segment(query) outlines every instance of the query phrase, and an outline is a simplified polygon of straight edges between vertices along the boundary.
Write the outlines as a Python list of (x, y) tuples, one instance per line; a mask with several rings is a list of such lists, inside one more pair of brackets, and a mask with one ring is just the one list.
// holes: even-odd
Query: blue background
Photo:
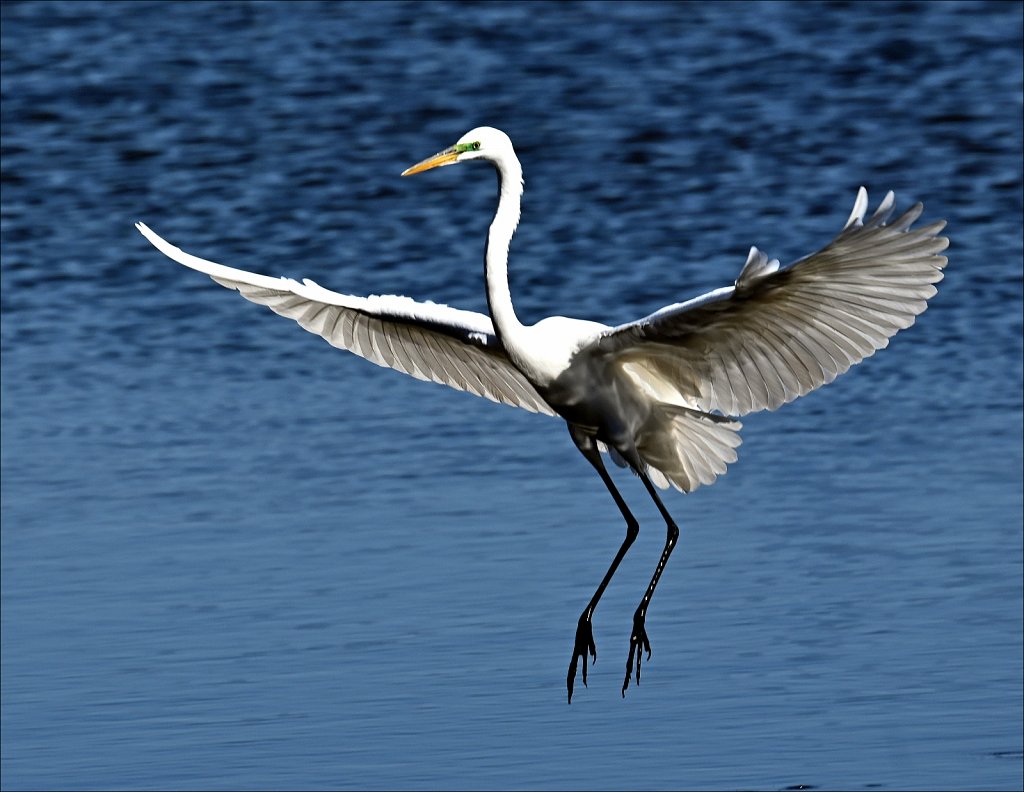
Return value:
[[(1021, 282), (1022, 7), (1019, 3), (433, 4), (30, 3), (2, 5), (2, 778), (3, 788), (671, 788), (1020, 789), (1022, 782)], [(616, 473), (644, 528), (595, 615), (598, 665), (568, 708), (563, 685), (577, 617), (622, 538), (623, 524), (600, 482), (557, 423), (385, 371), (345, 354), (159, 255), (132, 228), (138, 219), (194, 254), (267, 274), (306, 277), (350, 294), (390, 292), (484, 310), (481, 251), (494, 200), (493, 177), (482, 167), (453, 168), (405, 180), (398, 173), (481, 123), (503, 127), (516, 143), (527, 177), (523, 225), (512, 246), (512, 291), (524, 321), (558, 313), (616, 323), (733, 281), (752, 243), (789, 262), (828, 242), (847, 217), (859, 184), (949, 221), (949, 274), (919, 324), (831, 386), (775, 413), (747, 416), (740, 460), (714, 487), (667, 499), (684, 532), (647, 619), (654, 652), (640, 687), (619, 698), (631, 616), (664, 541), (661, 520), (632, 476)]]

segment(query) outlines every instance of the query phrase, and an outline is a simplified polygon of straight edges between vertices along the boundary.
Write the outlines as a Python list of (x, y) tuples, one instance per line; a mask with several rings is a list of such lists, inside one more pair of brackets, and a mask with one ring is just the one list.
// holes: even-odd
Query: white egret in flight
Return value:
[(520, 218), (523, 171), (506, 133), (485, 126), (468, 132), (454, 145), (404, 171), (403, 176), (474, 159), (492, 163), (499, 177), (498, 207), (489, 229), (484, 260), (489, 316), (398, 296), (352, 296), (330, 291), (309, 280), (268, 277), (200, 259), (174, 247), (139, 222), (138, 230), (164, 254), (323, 337), (332, 345), (423, 380), (431, 380), (496, 401), (564, 419), (575, 444), (603, 481), (626, 522), (626, 536), (578, 622), (566, 684), (570, 703), (579, 660), (586, 685), (588, 654), (597, 661), (591, 618), (604, 591), (640, 528), (605, 468), (602, 452), (638, 475), (668, 527), (663, 551), (633, 618), (622, 694), (634, 676), (639, 684), (642, 654), (651, 655), (644, 617), (680, 532), (656, 490), (670, 485), (686, 493), (716, 480), (737, 457), (740, 424), (729, 417), (777, 407), (824, 385), (885, 345), (896, 332), (912, 325), (941, 280), (948, 240), (938, 235), (946, 223), (940, 221), (912, 230), (924, 207), (918, 203), (887, 225), (895, 203), (891, 191), (867, 220), (867, 193), (860, 188), (852, 213), (840, 233), (824, 248), (785, 267), (753, 247), (735, 283), (616, 327), (558, 316), (525, 326), (517, 317), (510, 295), (507, 271), (508, 248)]

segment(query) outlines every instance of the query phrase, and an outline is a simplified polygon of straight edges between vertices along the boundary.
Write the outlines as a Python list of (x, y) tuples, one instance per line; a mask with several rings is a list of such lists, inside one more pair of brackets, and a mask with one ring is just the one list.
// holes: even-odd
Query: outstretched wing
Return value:
[(267, 306), (276, 313), (298, 322), (303, 328), (326, 339), (333, 346), (348, 350), (378, 365), (398, 370), (421, 380), (430, 380), (495, 401), (554, 416), (554, 412), (510, 361), (487, 316), (434, 303), (420, 303), (409, 298), (389, 295), (364, 297), (344, 295), (323, 288), (307, 279), (301, 283), (287, 278), (274, 278), (239, 270), (195, 257), (166, 242), (141, 222), (136, 224), (139, 231), (161, 252), (181, 264), (204, 273), (224, 287), (237, 290), (245, 299)]
[(867, 192), (861, 187), (850, 220), (827, 247), (784, 268), (753, 247), (736, 284), (663, 309), (640, 320), (611, 329), (596, 341), (594, 350), (641, 369), (643, 374), (673, 388), (698, 409), (736, 415), (777, 407), (832, 381), (836, 376), (888, 344), (888, 339), (914, 322), (934, 293), (948, 259), (938, 254), (948, 246), (948, 239), (938, 236), (946, 221), (910, 230), (924, 209), (920, 202), (886, 226), (895, 202), (891, 191), (866, 223)]

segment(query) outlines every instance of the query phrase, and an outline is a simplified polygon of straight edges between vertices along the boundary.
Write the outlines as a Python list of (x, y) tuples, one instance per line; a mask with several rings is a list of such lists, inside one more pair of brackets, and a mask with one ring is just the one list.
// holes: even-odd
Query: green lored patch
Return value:
[(482, 145), (478, 142), (473, 142), (471, 143), (457, 144), (453, 147), (456, 152), (461, 154), (466, 152), (479, 150)]

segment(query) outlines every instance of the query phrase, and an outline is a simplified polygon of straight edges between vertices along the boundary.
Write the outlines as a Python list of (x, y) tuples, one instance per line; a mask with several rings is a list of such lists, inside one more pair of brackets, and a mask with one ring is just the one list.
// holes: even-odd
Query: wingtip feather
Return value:
[(854, 206), (843, 230), (846, 230), (854, 226), (859, 226), (863, 224), (864, 217), (868, 204), (868, 196), (865, 186), (860, 186), (856, 197)]
[(884, 198), (865, 225), (869, 227), (883, 227), (886, 221), (892, 213), (895, 205), (895, 196), (894, 192), (890, 190), (886, 194)]

